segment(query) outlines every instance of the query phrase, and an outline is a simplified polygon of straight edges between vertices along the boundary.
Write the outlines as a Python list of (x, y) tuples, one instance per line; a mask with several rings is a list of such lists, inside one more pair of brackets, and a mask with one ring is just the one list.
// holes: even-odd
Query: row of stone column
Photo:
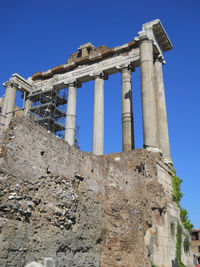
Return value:
[(144, 147), (145, 147), (153, 151), (157, 151), (160, 149), (166, 162), (172, 163), (170, 152), (168, 129), (167, 116), (165, 98), (164, 86), (162, 68), (162, 58), (158, 57), (154, 60), (153, 47), (153, 42), (145, 37), (144, 39), (140, 41), (140, 56), (141, 78), (142, 104), (143, 130)]
[[(151, 40), (143, 38), (140, 42), (140, 56), (141, 78), (142, 106), (143, 130), (144, 147), (154, 151), (162, 151), (164, 158), (167, 162), (171, 162), (167, 118), (162, 68), (162, 58), (158, 57), (154, 60), (153, 48), (153, 44)], [(132, 97), (131, 73), (133, 70), (131, 65), (123, 64), (117, 67), (121, 70), (122, 80), (122, 141), (123, 151), (128, 151), (134, 149), (134, 137), (133, 120)], [(92, 74), (95, 80), (94, 97), (93, 135), (93, 153), (96, 155), (104, 155), (104, 80), (108, 77), (102, 72)], [(77, 89), (78, 85), (77, 81), (72, 81), (68, 86), (68, 100), (66, 122), (65, 140), (72, 146), (75, 140), (76, 107)], [(2, 128), (7, 128), (13, 115), (12, 112), (15, 106), (16, 90), (16, 86), (10, 81), (5, 83), (6, 89), (1, 119)], [(25, 114), (31, 104), (26, 101)]]
[[(167, 118), (165, 98), (162, 68), (162, 60), (158, 56), (154, 62), (153, 45), (151, 40), (145, 39), (140, 41), (140, 56), (141, 78), (142, 107), (143, 131), (144, 147), (152, 151), (162, 151), (164, 158), (169, 164), (171, 161), (169, 142)], [(133, 119), (131, 74), (132, 70), (131, 65), (123, 65), (119, 66), (122, 76), (122, 141), (123, 151), (128, 151), (134, 149), (134, 136)], [(105, 75), (102, 73), (96, 73), (94, 76), (95, 83), (94, 87), (94, 105), (93, 128), (93, 154), (98, 155), (104, 155), (104, 83)], [(65, 139), (70, 145), (74, 145), (75, 135), (76, 102), (77, 85), (74, 81), (73, 83), (69, 84), (67, 114)]]
[[(134, 149), (133, 119), (132, 102), (132, 97), (131, 74), (131, 65), (126, 65), (124, 66), (119, 66), (122, 74), (122, 134), (123, 138), (122, 142), (123, 146), (123, 151), (128, 151)], [(93, 145), (92, 150), (95, 155), (104, 155), (104, 80), (107, 79), (106, 75), (102, 72), (98, 72), (100, 73), (93, 74), (94, 78), (94, 103), (93, 126)], [(74, 145), (75, 137), (75, 130), (76, 108), (77, 82), (73, 82), (68, 85), (68, 100), (66, 120), (66, 124), (65, 139), (70, 145)]]
[[(105, 75), (102, 73), (97, 73), (95, 74), (94, 75), (95, 84), (94, 97), (94, 107), (93, 130), (93, 153), (96, 155), (103, 155), (104, 153), (104, 83)], [(66, 119), (65, 136), (65, 141), (66, 141), (72, 146), (74, 145), (75, 139), (75, 135), (76, 113), (76, 104), (77, 90), (78, 82), (74, 81), (68, 85), (68, 99)]]
[[(131, 76), (131, 71), (130, 66), (121, 66), (122, 78), (122, 109), (123, 147), (123, 151), (126, 151), (134, 149), (133, 124), (132, 99)], [(93, 130), (93, 153), (96, 155), (104, 155), (104, 80), (107, 78), (102, 72), (94, 74), (95, 85), (94, 98), (94, 107)], [(68, 85), (68, 102), (67, 109), (66, 124), (65, 139), (71, 146), (74, 145), (75, 135), (76, 112), (76, 108), (77, 88), (78, 84), (75, 80)], [(17, 89), (13, 83), (9, 81), (5, 84), (6, 88), (4, 103), (2, 109), (2, 116), (1, 120), (2, 128), (7, 128), (13, 115), (13, 111), (15, 108), (16, 93)], [(31, 108), (31, 104), (27, 99), (24, 114), (26, 114), (27, 108)]]

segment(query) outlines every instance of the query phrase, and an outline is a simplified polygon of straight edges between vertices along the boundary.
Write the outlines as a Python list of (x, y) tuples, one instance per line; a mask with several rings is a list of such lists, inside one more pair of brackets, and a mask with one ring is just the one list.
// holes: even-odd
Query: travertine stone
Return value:
[(159, 145), (161, 150), (163, 154), (164, 160), (168, 163), (172, 163), (172, 161), (170, 153), (170, 148), (168, 130), (167, 113), (166, 109), (165, 94), (163, 78), (162, 65), (162, 60), (161, 58), (157, 58), (154, 64), (154, 76), (156, 95), (157, 110), (158, 124), (158, 129)]
[(103, 155), (104, 153), (104, 77), (102, 73), (98, 75), (95, 75), (95, 79), (94, 98), (94, 106), (93, 125), (93, 154), (96, 155)]
[(69, 84), (68, 89), (68, 98), (67, 111), (66, 118), (65, 137), (65, 141), (66, 141), (72, 146), (74, 145), (75, 137), (75, 131), (76, 113), (76, 104), (77, 88), (77, 84), (74, 82), (73, 82)]
[(128, 65), (121, 68), (122, 78), (122, 135), (123, 139), (122, 141), (123, 151), (129, 151), (133, 149), (134, 149), (134, 140), (133, 121), (133, 117), (132, 98), (132, 93), (131, 74), (131, 67), (130, 69)]
[(142, 108), (143, 126), (143, 130), (144, 146), (147, 147), (159, 148), (158, 141), (158, 133), (157, 122), (156, 101), (154, 83), (154, 77), (153, 54), (153, 46), (152, 41), (147, 39), (143, 39), (140, 43), (140, 53), (141, 75), (141, 81), (142, 103)]
[(3, 127), (1, 127), (5, 130), (8, 127), (12, 117), (13, 117), (13, 113), (9, 113), (12, 112), (14, 110), (15, 106), (16, 92), (16, 88), (12, 82), (7, 82), (6, 84), (5, 82), (6, 89), (4, 101), (2, 109), (1, 123)]

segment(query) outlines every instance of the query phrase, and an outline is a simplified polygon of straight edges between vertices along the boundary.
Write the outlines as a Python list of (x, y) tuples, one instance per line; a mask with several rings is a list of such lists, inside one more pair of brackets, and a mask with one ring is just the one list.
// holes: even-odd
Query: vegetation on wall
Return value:
[(181, 187), (182, 179), (178, 179), (180, 178), (176, 176), (176, 172), (172, 166), (171, 172), (172, 170), (172, 178), (173, 196), (173, 201), (177, 204), (180, 209), (180, 214), (181, 220), (186, 229), (188, 229), (191, 234), (193, 226), (191, 223), (188, 217), (188, 213), (187, 210), (181, 207), (180, 202), (183, 195), (180, 188)]
[(184, 248), (184, 252), (187, 253), (189, 252), (190, 244), (190, 242), (188, 236), (186, 236), (183, 243)]
[(179, 267), (187, 267), (182, 263), (181, 258), (181, 253), (182, 237), (182, 228), (178, 220), (177, 222), (177, 234), (176, 249), (176, 258), (178, 266)]

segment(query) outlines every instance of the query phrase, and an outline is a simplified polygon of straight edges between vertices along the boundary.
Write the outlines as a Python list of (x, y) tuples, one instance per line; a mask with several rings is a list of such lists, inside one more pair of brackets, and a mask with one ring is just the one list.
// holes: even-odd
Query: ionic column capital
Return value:
[(156, 55), (154, 59), (154, 62), (159, 62), (163, 64), (163, 65), (166, 64), (166, 61), (165, 61), (163, 56), (159, 54), (160, 55)]
[(72, 79), (70, 80), (69, 80), (65, 83), (66, 87), (72, 86), (77, 88), (81, 88), (82, 84), (76, 79)]
[(94, 78), (92, 79), (100, 78), (106, 80), (108, 80), (108, 75), (106, 74), (102, 71), (96, 71), (95, 73), (95, 71), (91, 73), (90, 72), (90, 76)]
[(144, 41), (147, 41), (152, 43), (153, 45), (154, 41), (154, 40), (148, 36), (146, 32), (140, 31), (142, 32), (138, 32), (139, 36), (137, 38), (136, 36), (134, 40), (140, 43)]
[(10, 86), (11, 87), (15, 87), (16, 89), (16, 84), (11, 80), (8, 81), (3, 83), (3, 86), (6, 87)]
[(120, 70), (122, 72), (124, 70), (130, 70), (132, 72), (136, 71), (135, 70), (135, 68), (129, 63), (123, 63), (121, 64), (116, 66), (116, 68)]

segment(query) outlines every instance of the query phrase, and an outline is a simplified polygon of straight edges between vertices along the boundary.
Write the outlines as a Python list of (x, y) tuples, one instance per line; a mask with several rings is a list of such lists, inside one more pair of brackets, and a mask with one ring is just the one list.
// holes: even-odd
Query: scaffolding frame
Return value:
[[(16, 109), (16, 108), (12, 111), (6, 113), (6, 115), (3, 115), (0, 109), (0, 118), (3, 117), (6, 119), (8, 114), (12, 113), (14, 114), (17, 112), (25, 110), (25, 104), (26, 100), (31, 100), (32, 105), (27, 114), (28, 117), (33, 121), (39, 124), (48, 130), (56, 135), (60, 138), (64, 138), (65, 124), (67, 97), (66, 98), (67, 92), (67, 88), (60, 90), (55, 88), (43, 91), (41, 90), (35, 91), (28, 95), (24, 93), (22, 99), (23, 97), (23, 107)], [(76, 124), (75, 131), (75, 135), (74, 146), (78, 149), (80, 149), (79, 142), (79, 132), (80, 126)], [(4, 128), (5, 124), (0, 122), (1, 127)]]
[(66, 88), (65, 90), (61, 92), (53, 88), (53, 89), (42, 91), (43, 90), (33, 92), (33, 93), (28, 96), (28, 98), (32, 103), (32, 107), (30, 108), (30, 112), (33, 113), (32, 119), (47, 129), (60, 137), (64, 136), (60, 133), (57, 132), (61, 132), (65, 130), (65, 126), (64, 126), (66, 114), (66, 106), (67, 102), (66, 97)]

